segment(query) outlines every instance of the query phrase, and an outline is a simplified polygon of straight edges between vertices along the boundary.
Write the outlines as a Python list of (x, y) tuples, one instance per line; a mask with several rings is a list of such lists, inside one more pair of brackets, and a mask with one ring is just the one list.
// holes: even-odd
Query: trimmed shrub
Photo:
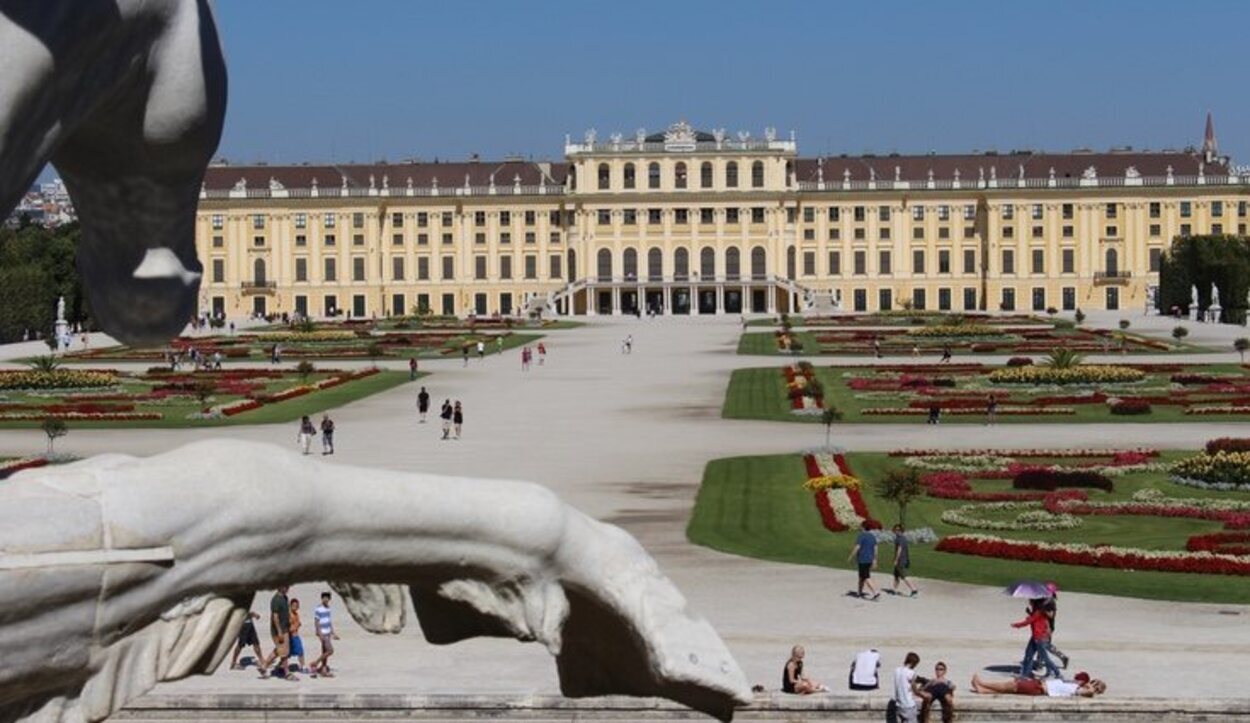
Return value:
[(1113, 490), (1113, 484), (1110, 478), (1096, 472), (1077, 470), (1062, 470), (1030, 469), (1017, 473), (1011, 482), (1014, 489), (1053, 491), (1060, 488), (1087, 488), (1098, 489), (1109, 492)]
[(1110, 407), (1109, 412), (1116, 415), (1141, 415), (1148, 414), (1152, 411), (1149, 402), (1143, 399), (1125, 399), (1114, 403)]
[(1032, 359), (1028, 357), (1010, 357), (1006, 363), (1007, 367), (1014, 367), (1031, 366), (1033, 363)]
[(1250, 438), (1243, 438), (1223, 437), (1211, 440), (1206, 443), (1205, 450), (1208, 454), (1214, 454), (1218, 452), (1250, 452)]

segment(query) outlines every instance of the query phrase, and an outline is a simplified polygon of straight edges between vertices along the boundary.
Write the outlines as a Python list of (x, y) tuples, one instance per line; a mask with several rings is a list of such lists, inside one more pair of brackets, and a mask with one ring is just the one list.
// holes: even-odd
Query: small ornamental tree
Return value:
[(1121, 319), (1118, 323), (1120, 330), (1127, 330), (1131, 325), (1130, 320), (1126, 319)]
[(1074, 317), (1076, 324), (1083, 324), (1086, 319), (1086, 315), (1083, 311), (1078, 308), (1075, 312)]
[(1188, 336), (1189, 333), (1187, 328), (1183, 326), (1176, 326), (1172, 331), (1172, 336), (1177, 343), (1180, 343), (1182, 339)]
[(831, 446), (831, 429), (834, 423), (840, 421), (843, 417), (841, 411), (833, 407), (826, 407), (821, 414), (821, 421), (825, 428), (826, 433), (825, 446), (826, 450), (829, 450)]
[(48, 439), (47, 452), (50, 456), (54, 451), (54, 443), (57, 438), (64, 436), (68, 433), (68, 428), (65, 420), (58, 418), (50, 417), (43, 420), (41, 427)]
[(924, 489), (920, 477), (920, 473), (917, 469), (909, 467), (899, 467), (889, 471), (874, 484), (875, 490), (881, 498), (894, 504), (898, 507), (898, 523), (905, 526), (905, 511), (910, 502), (924, 494)]
[(1233, 347), (1240, 355), (1242, 363), (1244, 363), (1244, 356), (1246, 351), (1250, 349), (1250, 338), (1241, 337), (1234, 340)]
[(53, 355), (42, 355), (33, 358), (27, 362), (27, 366), (35, 371), (50, 373), (56, 371), (61, 365), (61, 360)]
[(306, 384), (309, 377), (315, 372), (315, 367), (313, 363), (307, 360), (301, 360), (295, 368), (296, 373), (300, 376), (302, 382)]
[(212, 397), (216, 390), (216, 384), (211, 380), (205, 379), (201, 379), (196, 381), (193, 392), (202, 410), (207, 404), (208, 400)]
[(370, 342), (366, 348), (366, 353), (372, 363), (374, 368), (377, 368), (377, 358), (383, 356), (385, 352), (380, 344), (376, 342)]

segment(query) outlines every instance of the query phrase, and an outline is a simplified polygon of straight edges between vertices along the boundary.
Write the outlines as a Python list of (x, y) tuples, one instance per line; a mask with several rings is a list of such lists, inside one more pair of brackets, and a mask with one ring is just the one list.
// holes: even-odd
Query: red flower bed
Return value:
[(261, 402), (254, 400), (247, 400), (227, 407), (221, 410), (224, 416), (232, 416), (257, 409), (263, 406)]
[(1044, 492), (978, 492), (974, 491), (964, 475), (956, 472), (935, 472), (921, 476), (921, 482), (925, 487), (928, 495), (936, 498), (986, 502), (1013, 501), (1041, 501), (1047, 496)]
[(8, 465), (0, 465), (0, 481), (22, 470), (37, 468), (48, 465), (48, 459), (41, 457), (19, 460)]
[(1081, 490), (1065, 490), (1049, 493), (1043, 501), (1044, 508), (1053, 514), (1096, 515), (1125, 515), (1199, 519), (1223, 522), (1228, 530), (1250, 529), (1250, 513), (1182, 505), (1166, 505), (1129, 502), (1114, 504), (1087, 505), (1088, 496)]
[(1226, 452), (1245, 452), (1250, 451), (1250, 438), (1240, 438), (1224, 437), (1208, 441), (1205, 446), (1205, 451), (1209, 454), (1214, 454), (1221, 451)]
[[(821, 516), (823, 525), (831, 531), (836, 532), (846, 531), (848, 528), (837, 520), (826, 494), (822, 491), (814, 493), (816, 504)], [(882, 523), (871, 516), (863, 497), (859, 489), (845, 489), (846, 493), (856, 514), (866, 522), (868, 529), (882, 529)], [(803, 455), (808, 478), (821, 477), (824, 473), (814, 455)], [(853, 476), (843, 454), (838, 454), (833, 456), (834, 463), (838, 468), (840, 475)]]
[(1250, 536), (1250, 532), (1221, 532), (1192, 536), (1187, 540), (1186, 549), (1191, 552), (1207, 552), (1230, 555), (1250, 556)]
[(1012, 479), (1012, 486), (1016, 489), (1053, 491), (1059, 488), (1090, 488), (1103, 490), (1109, 492), (1113, 490), (1113, 484), (1109, 478), (1099, 473), (1086, 471), (1069, 471), (1032, 468), (1018, 472)]
[(943, 538), (934, 549), (944, 552), (1013, 560), (1134, 570), (1237, 575), (1250, 575), (1250, 560), (1239, 560), (1233, 557), (1194, 553), (1185, 556), (1151, 555), (1138, 551), (1104, 547), (1073, 546), (1049, 543), (1023, 542), (985, 536), (957, 535)]

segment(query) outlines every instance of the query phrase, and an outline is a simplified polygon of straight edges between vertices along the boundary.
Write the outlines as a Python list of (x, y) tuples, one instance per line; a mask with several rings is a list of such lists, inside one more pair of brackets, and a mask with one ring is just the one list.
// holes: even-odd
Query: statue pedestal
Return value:
[(69, 339), (69, 323), (63, 319), (59, 319), (55, 321), (54, 330), (55, 338), (58, 349), (67, 350), (68, 346), (67, 340)]
[(1222, 311), (1222, 307), (1218, 304), (1214, 304), (1208, 308), (1207, 312), (1209, 321), (1213, 323), (1219, 323)]

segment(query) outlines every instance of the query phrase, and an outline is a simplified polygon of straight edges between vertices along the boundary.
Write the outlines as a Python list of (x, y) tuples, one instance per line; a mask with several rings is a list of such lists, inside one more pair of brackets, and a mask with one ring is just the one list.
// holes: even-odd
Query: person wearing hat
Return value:
[(1092, 679), (1087, 672), (1079, 672), (1071, 682), (1056, 678), (1041, 680), (1024, 677), (1015, 677), (1009, 680), (993, 681), (982, 679), (978, 673), (973, 675), (971, 686), (973, 692), (984, 694), (1008, 694), (1057, 697), (1094, 697), (1106, 692), (1106, 684), (1098, 679)]

